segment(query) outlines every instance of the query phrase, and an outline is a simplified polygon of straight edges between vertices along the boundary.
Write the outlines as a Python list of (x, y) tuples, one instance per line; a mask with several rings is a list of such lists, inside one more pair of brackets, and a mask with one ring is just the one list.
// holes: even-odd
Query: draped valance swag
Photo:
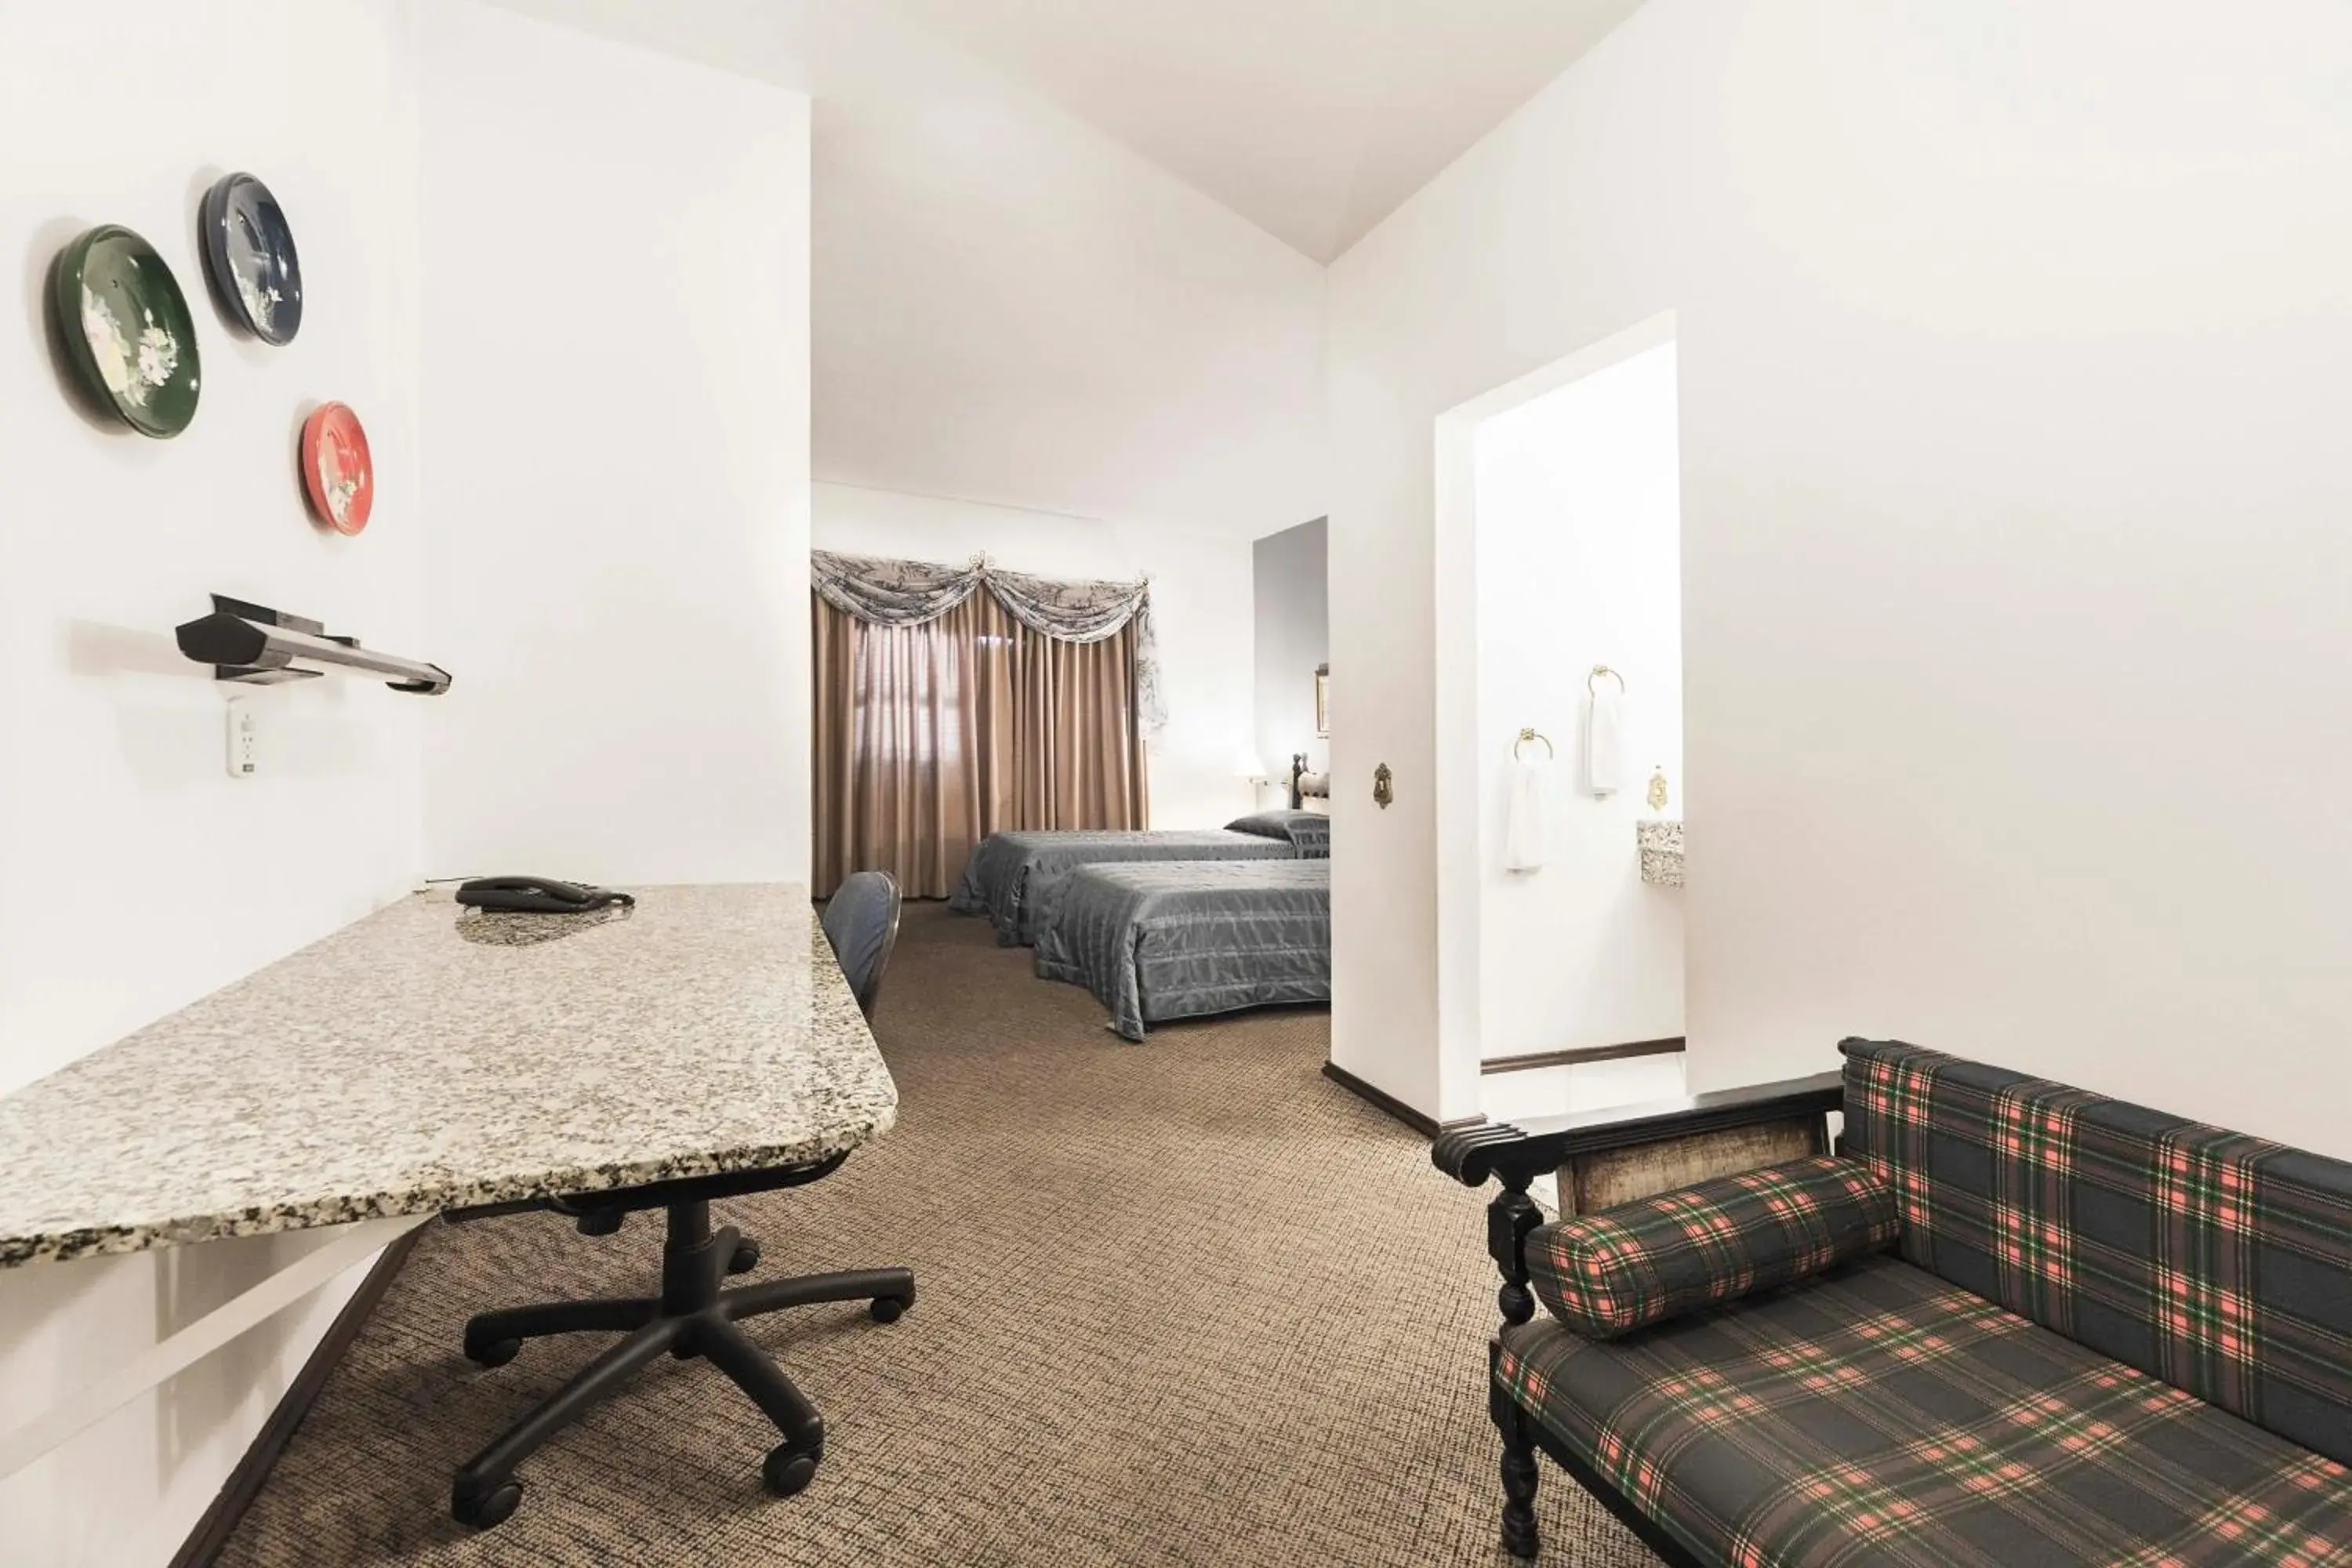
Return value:
[(1061, 581), (1003, 570), (980, 556), (961, 566), (918, 561), (884, 559), (811, 551), (812, 582), (815, 592), (834, 607), (867, 623), (896, 627), (935, 621), (983, 587), (1021, 624), (1044, 636), (1074, 643), (1094, 643), (1114, 637), (1132, 620), (1136, 627), (1137, 712), (1147, 733), (1157, 735), (1168, 719), (1160, 679), (1148, 582)]

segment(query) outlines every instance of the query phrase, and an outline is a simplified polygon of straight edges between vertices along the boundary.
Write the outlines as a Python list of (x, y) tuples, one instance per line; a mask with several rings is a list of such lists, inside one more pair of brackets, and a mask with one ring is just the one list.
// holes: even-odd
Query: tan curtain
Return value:
[(1004, 828), (1140, 828), (1149, 817), (1145, 760), (1139, 740), (1135, 625), (1098, 642), (1080, 644), (1049, 637), (1020, 624), (990, 595), (979, 592), (933, 621), (893, 627), (861, 621), (814, 595), (814, 892), (823, 898), (856, 869), (888, 869), (908, 897), (945, 897), (980, 838)]

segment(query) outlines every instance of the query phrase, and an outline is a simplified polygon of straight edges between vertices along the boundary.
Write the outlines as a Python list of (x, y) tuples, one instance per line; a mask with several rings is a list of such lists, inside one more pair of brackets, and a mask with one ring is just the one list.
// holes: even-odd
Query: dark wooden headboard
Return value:
[(1288, 781), (1288, 805), (1291, 809), (1304, 809), (1304, 802), (1310, 797), (1328, 801), (1330, 791), (1329, 774), (1309, 773), (1307, 769), (1305, 753), (1294, 753)]

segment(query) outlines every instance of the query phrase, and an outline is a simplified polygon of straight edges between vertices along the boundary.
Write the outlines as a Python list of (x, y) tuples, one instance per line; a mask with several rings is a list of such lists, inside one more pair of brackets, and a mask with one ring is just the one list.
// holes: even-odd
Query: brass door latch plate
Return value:
[(1376, 805), (1384, 809), (1391, 805), (1393, 800), (1392, 772), (1388, 763), (1382, 763), (1376, 767), (1373, 777), (1372, 797)]

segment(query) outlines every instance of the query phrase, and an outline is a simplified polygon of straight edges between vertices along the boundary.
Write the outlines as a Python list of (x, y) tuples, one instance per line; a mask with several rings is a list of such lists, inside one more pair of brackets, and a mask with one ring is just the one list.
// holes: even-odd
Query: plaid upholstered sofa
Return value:
[[(1502, 1436), (1503, 1544), (1520, 1559), (1536, 1558), (1537, 1450), (1549, 1454), (1672, 1564), (2094, 1564), (2180, 1568), (2238, 1563), (2352, 1568), (2352, 1166), (2018, 1074), (1896, 1043), (1845, 1041), (1843, 1073), (1522, 1127), (1486, 1125), (1442, 1136), (1435, 1163), (1468, 1185), (1502, 1184), (1488, 1212), (1504, 1324), (1490, 1346), (1490, 1408)], [(1558, 1170), (1562, 1218), (1548, 1223), (1527, 1194), (1535, 1175)], [(1831, 1110), (1844, 1118), (1834, 1155), (1826, 1127)]]

